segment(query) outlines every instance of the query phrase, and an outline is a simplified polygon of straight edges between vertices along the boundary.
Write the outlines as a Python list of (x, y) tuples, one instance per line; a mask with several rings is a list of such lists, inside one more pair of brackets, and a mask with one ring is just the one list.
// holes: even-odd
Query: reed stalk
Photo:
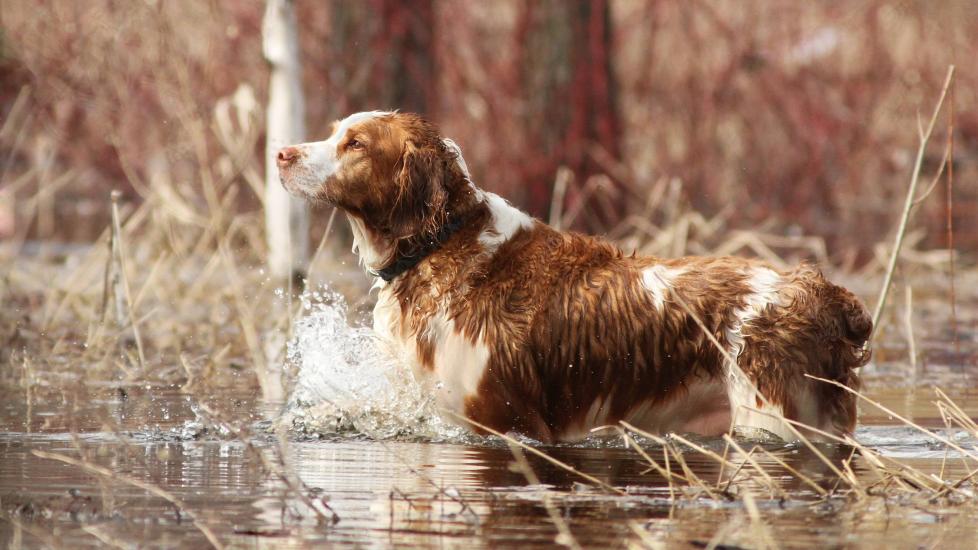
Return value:
[(873, 315), (873, 327), (870, 336), (867, 340), (867, 344), (873, 340), (878, 331), (879, 323), (887, 298), (897, 264), (909, 221), (914, 205), (919, 178), (922, 167), (927, 144), (933, 131), (954, 77), (955, 67), (950, 65), (938, 101), (926, 129), (919, 132), (919, 144), (907, 194), (888, 264)]

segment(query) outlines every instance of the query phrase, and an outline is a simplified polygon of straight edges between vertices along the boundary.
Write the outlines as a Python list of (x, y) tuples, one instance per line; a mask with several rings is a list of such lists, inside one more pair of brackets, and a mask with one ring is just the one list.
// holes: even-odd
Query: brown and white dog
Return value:
[[(282, 183), (292, 194), (338, 207), (350, 219), (356, 251), (380, 288), (373, 327), (411, 361), (417, 376), (435, 392), (440, 406), (502, 432), (515, 431), (548, 442), (581, 439), (593, 428), (623, 420), (653, 433), (686, 432), (714, 435), (728, 431), (733, 424), (765, 429), (787, 439), (795, 439), (778, 415), (836, 434), (852, 432), (856, 416), (854, 396), (837, 387), (804, 377), (806, 373), (859, 388), (857, 369), (869, 358), (863, 347), (871, 331), (871, 321), (863, 305), (848, 291), (829, 282), (809, 265), (782, 272), (760, 262), (729, 257), (692, 257), (669, 259), (628, 255), (600, 238), (557, 231), (473, 184), (459, 148), (418, 115), (377, 111), (354, 114), (336, 123), (328, 140), (286, 147), (277, 154)], [(697, 315), (754, 384), (736, 375), (690, 313)]]

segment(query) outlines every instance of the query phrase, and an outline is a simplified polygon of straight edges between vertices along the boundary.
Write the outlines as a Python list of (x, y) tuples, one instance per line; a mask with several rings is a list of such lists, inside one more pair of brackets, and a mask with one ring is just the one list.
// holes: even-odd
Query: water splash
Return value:
[(465, 430), (444, 421), (438, 413), (432, 396), (415, 378), (408, 364), (399, 358), (370, 328), (350, 325), (347, 318), (348, 306), (341, 295), (325, 287), (318, 291), (308, 292), (302, 296), (302, 314), (294, 326), (294, 338), (288, 344), (286, 370), (294, 384), (285, 417), (293, 430), (310, 435), (358, 434), (377, 439), (403, 439), (454, 440), (466, 439)]

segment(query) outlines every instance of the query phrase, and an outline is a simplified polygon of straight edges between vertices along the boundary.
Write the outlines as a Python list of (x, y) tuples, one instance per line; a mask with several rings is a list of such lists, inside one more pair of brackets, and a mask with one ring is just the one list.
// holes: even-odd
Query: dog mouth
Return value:
[(303, 179), (301, 174), (297, 174), (291, 169), (279, 169), (279, 179), (282, 186), (289, 194), (301, 198), (308, 199), (312, 198), (311, 194), (307, 191), (304, 185), (302, 185), (301, 180)]
[(305, 193), (294, 183), (293, 179), (290, 175), (280, 172), (279, 177), (282, 187), (291, 195), (304, 198), (307, 198)]
[(282, 186), (290, 195), (313, 203), (320, 204), (331, 205), (332, 203), (328, 198), (325, 191), (326, 187), (326, 181), (312, 183), (308, 177), (300, 174), (291, 173), (291, 171), (280, 170), (279, 177)]

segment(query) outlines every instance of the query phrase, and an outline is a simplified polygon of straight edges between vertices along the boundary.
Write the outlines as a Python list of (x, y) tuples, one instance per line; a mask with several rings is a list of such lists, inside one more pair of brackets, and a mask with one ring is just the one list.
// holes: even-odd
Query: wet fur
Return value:
[(462, 220), (461, 229), (415, 267), (380, 288), (374, 328), (395, 342), (446, 407), (499, 431), (515, 431), (546, 441), (579, 439), (595, 426), (629, 419), (657, 432), (686, 431), (714, 434), (729, 430), (733, 415), (784, 436), (788, 433), (758, 416), (739, 416), (737, 404), (760, 407), (762, 402), (737, 389), (720, 353), (674, 297), (676, 292), (737, 360), (756, 386), (785, 416), (839, 434), (854, 430), (856, 410), (854, 398), (842, 389), (805, 378), (804, 373), (838, 381), (853, 389), (860, 387), (856, 369), (869, 358), (862, 348), (872, 326), (864, 306), (848, 291), (830, 283), (811, 265), (780, 272), (761, 262), (730, 257), (665, 259), (627, 255), (603, 239), (555, 230), (473, 186), (456, 147), (439, 136), (435, 127), (412, 114), (380, 114), (345, 130), (369, 143), (364, 151), (336, 151), (337, 168), (320, 183), (301, 175), (315, 171), (300, 163), (325, 142), (299, 145), (300, 162), (282, 168), (283, 183), (299, 195), (337, 205), (364, 229), (376, 270), (421, 247), (450, 217)]

